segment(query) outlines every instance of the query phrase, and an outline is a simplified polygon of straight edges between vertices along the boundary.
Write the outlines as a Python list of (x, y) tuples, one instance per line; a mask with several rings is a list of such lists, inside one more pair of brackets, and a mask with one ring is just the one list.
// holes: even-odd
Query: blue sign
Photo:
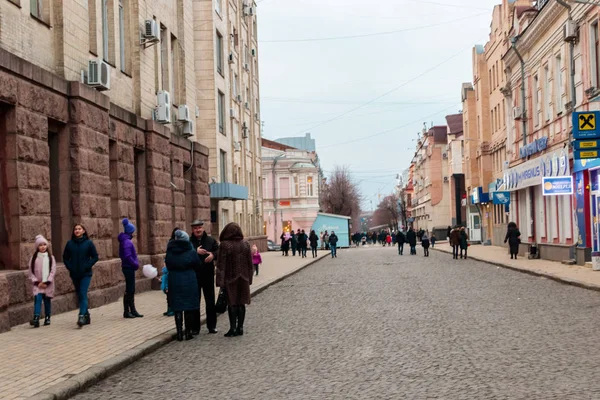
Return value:
[(592, 140), (577, 140), (573, 141), (573, 146), (575, 150), (595, 150), (600, 148), (600, 140), (596, 139)]
[(481, 187), (477, 187), (473, 189), (471, 197), (471, 204), (489, 203), (489, 194), (487, 193), (483, 193), (483, 188)]
[(575, 140), (582, 139), (591, 139), (600, 138), (600, 130), (598, 126), (598, 122), (600, 122), (600, 111), (589, 111), (585, 112), (575, 112), (572, 114), (573, 132), (573, 136)]
[(593, 168), (600, 167), (600, 158), (596, 159), (588, 159), (590, 160), (584, 159), (579, 160), (575, 159), (573, 162), (573, 172), (577, 172), (582, 171)]
[(574, 159), (578, 160), (587, 159), (595, 159), (600, 158), (600, 151), (596, 149), (589, 150), (585, 149), (587, 150), (574, 150)]
[(548, 137), (541, 137), (543, 138), (536, 139), (531, 143), (524, 146), (520, 148), (520, 157), (523, 158), (530, 156), (538, 152), (542, 151), (546, 149), (548, 144)]
[(510, 203), (510, 192), (506, 191), (502, 191), (498, 192), (493, 192), (492, 196), (492, 200), (493, 204), (498, 205), (509, 205)]
[(587, 240), (586, 233), (586, 225), (585, 202), (584, 177), (584, 171), (580, 171), (576, 173), (576, 185), (575, 189), (576, 199), (576, 213), (579, 236), (577, 240), (578, 247), (586, 247)]
[(572, 176), (563, 176), (561, 177), (544, 177), (542, 187), (544, 196), (555, 195), (573, 195), (573, 180)]

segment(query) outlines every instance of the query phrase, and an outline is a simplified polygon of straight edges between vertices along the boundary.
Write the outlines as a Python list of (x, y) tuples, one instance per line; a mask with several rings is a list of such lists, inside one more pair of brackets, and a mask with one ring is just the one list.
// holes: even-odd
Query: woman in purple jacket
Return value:
[(124, 231), (118, 235), (119, 247), (119, 256), (122, 262), (122, 271), (125, 278), (126, 286), (123, 301), (124, 310), (123, 317), (128, 318), (144, 317), (137, 312), (134, 301), (135, 289), (135, 274), (139, 267), (139, 263), (135, 247), (131, 240), (136, 228), (126, 217), (121, 221), (124, 227)]

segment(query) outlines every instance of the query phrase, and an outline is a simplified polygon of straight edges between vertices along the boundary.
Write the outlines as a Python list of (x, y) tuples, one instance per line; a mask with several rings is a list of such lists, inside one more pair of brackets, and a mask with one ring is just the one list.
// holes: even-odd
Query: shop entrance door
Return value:
[(470, 227), (469, 232), (470, 240), (473, 241), (480, 241), (482, 240), (481, 235), (481, 219), (479, 214), (470, 214)]

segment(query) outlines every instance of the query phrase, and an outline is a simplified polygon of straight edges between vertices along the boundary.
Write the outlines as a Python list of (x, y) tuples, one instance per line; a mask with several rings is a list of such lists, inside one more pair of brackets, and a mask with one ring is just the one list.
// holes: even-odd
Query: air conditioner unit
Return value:
[(252, 56), (254, 56), (255, 58), (256, 54), (256, 49), (252, 49)]
[(170, 105), (168, 105), (162, 104), (164, 105), (159, 105), (155, 108), (154, 115), (154, 120), (159, 123), (163, 124), (167, 124), (171, 123), (171, 109)]
[(255, 7), (245, 7), (244, 11), (244, 15), (247, 16), (254, 16), (255, 11), (254, 8)]
[(443, 153), (442, 155), (443, 159), (447, 159), (448, 157), (447, 153)]
[(186, 137), (193, 136), (195, 135), (194, 126), (194, 122), (192, 121), (186, 121), (182, 126), (182, 135)]
[(247, 102), (245, 102), (244, 105), (246, 109), (249, 109), (249, 103)]
[(169, 92), (165, 91), (159, 91), (157, 94), (157, 102), (158, 106), (160, 106), (164, 105), (169, 107), (169, 109), (171, 105), (170, 96)]
[(100, 59), (94, 60), (89, 60), (88, 64), (87, 83), (90, 86), (94, 87), (99, 90), (110, 90), (110, 67), (107, 63)]
[(181, 121), (191, 121), (190, 113), (189, 108), (187, 105), (180, 105), (178, 108), (178, 120)]
[(516, 121), (517, 120), (522, 118), (523, 111), (522, 113), (522, 108), (517, 106), (513, 108), (513, 117)]
[(232, 119), (237, 118), (237, 114), (235, 109), (234, 108), (230, 108), (230, 116)]
[(240, 102), (242, 102), (242, 98), (241, 94), (238, 94), (236, 98), (238, 102), (242, 103)]
[(564, 41), (569, 41), (576, 40), (577, 38), (577, 25), (575, 21), (571, 20), (567, 20), (564, 26), (564, 35), (563, 37)]
[(247, 137), (248, 139), (248, 128), (246, 122), (244, 122), (242, 126), (242, 138), (246, 139)]
[(244, 64), (244, 68), (247, 72), (249, 69), (249, 64), (247, 63)]
[(234, 63), (234, 58), (233, 53), (230, 53), (229, 55), (229, 59), (228, 59), (230, 64)]
[(234, 151), (237, 152), (241, 151), (241, 142), (234, 142), (233, 145)]
[(448, 176), (444, 176), (443, 178), (443, 182), (446, 183), (449, 181), (449, 177)]
[(256, 120), (259, 120), (260, 118), (259, 113), (255, 113), (255, 116), (254, 116)]
[(143, 35), (144, 38), (151, 41), (160, 41), (160, 31), (159, 27), (157, 23), (154, 19), (149, 19), (151, 20), (145, 20)]

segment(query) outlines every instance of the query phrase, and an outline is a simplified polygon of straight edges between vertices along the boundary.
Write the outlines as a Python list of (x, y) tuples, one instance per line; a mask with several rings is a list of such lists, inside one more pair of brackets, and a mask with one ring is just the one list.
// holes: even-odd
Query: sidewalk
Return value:
[[(507, 249), (502, 247), (494, 246), (472, 245), (468, 249), (468, 257), (471, 259), (485, 262), (499, 266), (534, 275), (547, 277), (554, 280), (589, 289), (600, 291), (600, 271), (594, 271), (590, 268), (576, 265), (567, 265), (557, 262), (539, 259), (530, 260), (525, 257), (519, 257), (517, 260), (511, 259)], [(436, 243), (434, 250), (452, 254), (452, 249), (450, 245), (446, 243)]]
[[(136, 307), (145, 317), (129, 320), (122, 319), (123, 310), (121, 301), (90, 310), (92, 324), (79, 329), (76, 325), (78, 311), (60, 314), (52, 317), (52, 326), (34, 329), (27, 324), (13, 327), (11, 331), (0, 334), (0, 398), (4, 400), (24, 399), (37, 394), (36, 399), (64, 399), (173, 340), (175, 331), (173, 317), (166, 317), (161, 314), (166, 311), (166, 299), (162, 291), (149, 291), (136, 296)], [(263, 253), (263, 262), (251, 288), (252, 296), (327, 255), (323, 250), (318, 258), (282, 257), (280, 252)], [(219, 320), (220, 336), (228, 329), (227, 317), (222, 315)], [(199, 345), (207, 331), (203, 321), (201, 335), (194, 339)], [(204, 299), (201, 306), (204, 311)]]

